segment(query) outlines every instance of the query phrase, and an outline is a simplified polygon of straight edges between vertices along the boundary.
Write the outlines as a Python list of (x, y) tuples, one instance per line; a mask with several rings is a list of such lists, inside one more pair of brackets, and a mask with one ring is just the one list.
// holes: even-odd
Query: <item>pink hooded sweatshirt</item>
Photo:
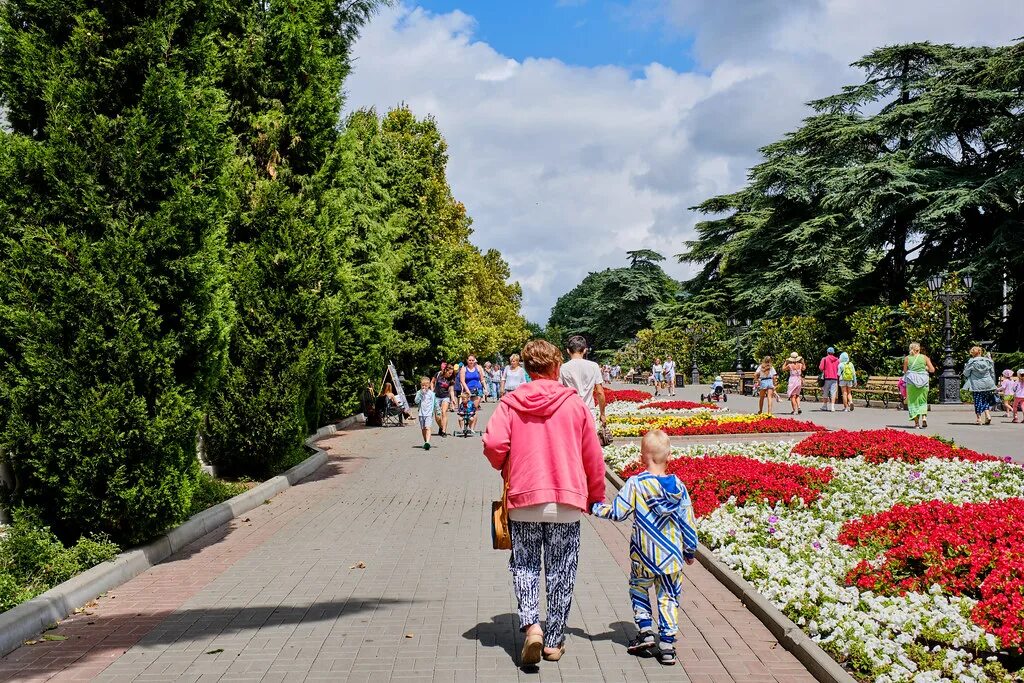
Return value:
[(502, 470), (509, 464), (508, 508), (512, 509), (554, 502), (576, 507), (588, 513), (593, 503), (605, 501), (604, 461), (593, 418), (575, 389), (564, 387), (559, 382), (548, 379), (536, 379), (505, 395), (490, 419), (483, 440), (484, 454), (495, 469)]

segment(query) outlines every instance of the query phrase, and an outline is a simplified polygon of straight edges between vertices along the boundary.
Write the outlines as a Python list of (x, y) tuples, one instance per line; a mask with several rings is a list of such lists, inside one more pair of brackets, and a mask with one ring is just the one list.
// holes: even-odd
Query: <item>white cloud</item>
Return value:
[[(654, 63), (637, 75), (629, 68), (573, 66), (551, 59), (513, 60), (474, 38), (475, 21), (463, 12), (435, 15), (405, 4), (385, 11), (367, 27), (358, 43), (354, 71), (347, 83), (349, 109), (375, 105), (379, 111), (406, 102), (418, 116), (434, 114), (450, 146), (449, 176), (456, 196), (467, 204), (475, 223), (477, 245), (501, 249), (524, 288), (526, 316), (543, 324), (554, 301), (590, 271), (624, 263), (624, 250), (648, 246), (669, 255), (679, 253), (698, 218), (686, 208), (714, 194), (738, 188), (760, 147), (796, 126), (809, 111), (802, 104), (858, 77), (846, 65), (876, 45), (912, 40), (1007, 43), (1024, 17), (1021, 0), (953, 1), (937, 4), (929, 0), (639, 0), (625, 10), (638, 20), (655, 21), (693, 34), (695, 54), (704, 68), (701, 73), (681, 73)], [(673, 262), (668, 269), (678, 277), (687, 270)]]

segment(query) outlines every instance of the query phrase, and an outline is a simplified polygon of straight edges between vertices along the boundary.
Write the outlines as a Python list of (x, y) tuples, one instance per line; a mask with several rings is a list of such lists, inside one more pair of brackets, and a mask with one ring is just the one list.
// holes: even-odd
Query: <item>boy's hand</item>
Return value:
[(692, 565), (696, 562), (695, 558), (691, 557), (688, 557), (683, 559), (687, 565)]

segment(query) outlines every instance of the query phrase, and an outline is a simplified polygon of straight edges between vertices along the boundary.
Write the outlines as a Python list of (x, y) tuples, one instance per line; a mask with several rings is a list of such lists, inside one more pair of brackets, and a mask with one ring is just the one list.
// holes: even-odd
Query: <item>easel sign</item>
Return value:
[(385, 383), (390, 381), (395, 394), (400, 404), (406, 411), (410, 408), (396, 368), (393, 362), (389, 362), (384, 378), (381, 383), (381, 387), (378, 394), (382, 392)]

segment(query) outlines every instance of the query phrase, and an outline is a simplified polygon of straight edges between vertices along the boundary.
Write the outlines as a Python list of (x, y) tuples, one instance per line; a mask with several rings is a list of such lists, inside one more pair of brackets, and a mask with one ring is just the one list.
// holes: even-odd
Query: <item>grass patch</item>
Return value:
[(0, 538), (0, 612), (5, 611), (44, 592), (54, 586), (100, 563), (114, 558), (121, 549), (104, 535), (96, 534), (81, 538), (72, 546), (66, 547), (49, 528), (41, 525), (33, 514), (25, 510), (17, 510), (14, 514), (14, 523), (4, 529)]
[(204, 472), (199, 475), (196, 489), (193, 493), (191, 504), (188, 512), (188, 516), (194, 515), (244, 492), (252, 486), (252, 482), (242, 481), (235, 482), (218, 479)]

